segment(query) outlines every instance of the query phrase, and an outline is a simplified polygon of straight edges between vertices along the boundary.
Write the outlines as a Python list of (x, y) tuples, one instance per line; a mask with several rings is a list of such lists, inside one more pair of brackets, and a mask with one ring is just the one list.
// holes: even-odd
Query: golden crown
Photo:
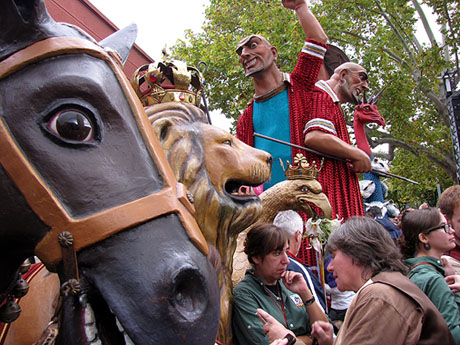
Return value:
[(156, 67), (154, 64), (147, 64), (140, 67), (136, 70), (131, 79), (131, 84), (136, 93), (144, 106), (167, 102), (185, 102), (193, 104), (199, 107), (204, 86), (202, 76), (199, 70), (181, 61), (164, 61), (158, 63)]
[(288, 180), (299, 179), (316, 179), (323, 166), (324, 158), (322, 158), (319, 169), (318, 170), (317, 164), (314, 160), (310, 166), (306, 158), (303, 154), (298, 153), (294, 158), (294, 163), (298, 165), (293, 166), (287, 160), (287, 168), (285, 169), (282, 161), (280, 158), (280, 163), (285, 173), (285, 175)]

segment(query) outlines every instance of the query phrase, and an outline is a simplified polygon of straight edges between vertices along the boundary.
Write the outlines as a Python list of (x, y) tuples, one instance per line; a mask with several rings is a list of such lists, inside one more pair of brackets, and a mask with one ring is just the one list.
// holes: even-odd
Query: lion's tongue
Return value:
[(232, 193), (232, 195), (237, 196), (254, 196), (255, 194), (253, 188), (249, 186), (245, 186), (243, 185), (239, 187), (238, 192), (234, 193)]

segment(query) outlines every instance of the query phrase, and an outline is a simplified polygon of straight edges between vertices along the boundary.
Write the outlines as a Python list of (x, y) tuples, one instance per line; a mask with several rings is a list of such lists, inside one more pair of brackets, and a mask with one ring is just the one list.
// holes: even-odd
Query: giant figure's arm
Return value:
[(308, 132), (305, 136), (305, 146), (307, 147), (326, 154), (336, 156), (336, 157), (350, 160), (354, 171), (357, 173), (368, 172), (371, 170), (371, 163), (367, 154), (363, 151), (343, 141), (339, 138), (331, 134), (326, 133), (319, 130), (315, 130)]
[[(326, 45), (328, 40), (328, 38), (321, 25), (315, 16), (311, 11), (308, 6), (306, 0), (283, 0), (282, 2), (284, 7), (294, 9), (297, 14), (305, 35), (305, 38), (309, 40), (313, 40), (319, 43)], [(330, 78), (324, 64), (322, 62), (317, 80), (322, 79), (326, 80)]]
[(328, 39), (328, 38), (321, 25), (309, 8), (305, 0), (281, 0), (284, 7), (295, 10), (297, 14), (302, 27), (305, 34), (306, 39), (314, 40), (320, 43), (326, 44)]
[(327, 47), (326, 43), (328, 39), (321, 25), (309, 8), (305, 0), (283, 0), (282, 2), (284, 7), (295, 10), (304, 31), (306, 41), (302, 50), (296, 66), (291, 74), (291, 78), (296, 81), (298, 85), (305, 90), (311, 90), (318, 79), (319, 74), (322, 73), (322, 69), (325, 69), (324, 64), (324, 57)]

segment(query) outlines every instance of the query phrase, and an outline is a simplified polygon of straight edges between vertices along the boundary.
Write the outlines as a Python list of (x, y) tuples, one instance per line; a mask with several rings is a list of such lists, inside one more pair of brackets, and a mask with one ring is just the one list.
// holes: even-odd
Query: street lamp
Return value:
[(445, 91), (446, 93), (446, 99), (450, 97), (452, 93), (452, 86), (453, 82), (451, 77), (451, 73), (446, 69), (442, 77), (443, 82)]

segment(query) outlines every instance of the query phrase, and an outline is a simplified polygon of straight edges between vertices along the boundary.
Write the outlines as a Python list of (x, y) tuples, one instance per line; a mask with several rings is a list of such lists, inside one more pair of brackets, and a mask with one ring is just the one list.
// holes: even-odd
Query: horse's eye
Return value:
[(47, 123), (47, 126), (52, 133), (65, 140), (84, 142), (91, 142), (94, 138), (95, 129), (92, 120), (81, 110), (74, 108), (69, 108), (58, 111)]
[(222, 142), (222, 144), (232, 146), (232, 141), (230, 140), (226, 140)]

